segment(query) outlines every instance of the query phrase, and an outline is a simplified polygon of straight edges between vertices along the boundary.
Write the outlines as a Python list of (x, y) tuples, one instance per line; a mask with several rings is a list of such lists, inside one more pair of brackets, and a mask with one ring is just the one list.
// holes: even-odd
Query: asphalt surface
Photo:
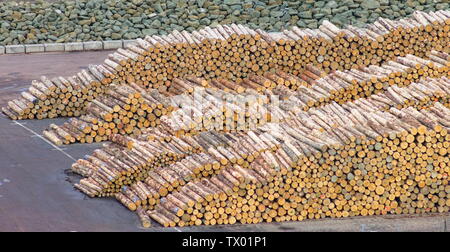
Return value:
[[(12, 121), (0, 113), (0, 231), (86, 231), (115, 230), (134, 231), (138, 225), (137, 220), (134, 215), (110, 199), (98, 199), (92, 200), (86, 199), (84, 195), (73, 189), (68, 181), (66, 171), (76, 159), (81, 158), (100, 146), (99, 144), (87, 145), (74, 145), (61, 149), (51, 145), (40, 136), (43, 130), (51, 123), (61, 123), (67, 119), (44, 120)], [(84, 53), (15, 55), (0, 56), (0, 106), (4, 106), (7, 101), (15, 97), (29, 85), (33, 79), (37, 79), (42, 75), (53, 77), (63, 73), (66, 77), (74, 74), (89, 63), (100, 63), (109, 52)]]
[[(83, 145), (77, 144), (59, 148), (46, 141), (40, 134), (51, 123), (62, 124), (66, 119), (11, 121), (0, 113), (0, 231), (151, 231), (174, 232), (193, 231), (204, 232), (225, 231), (229, 232), (238, 231), (348, 231), (361, 232), (384, 231), (450, 231), (450, 214), (439, 215), (411, 216), (368, 217), (341, 219), (331, 219), (297, 222), (205, 227), (170, 228), (166, 229), (155, 226), (149, 229), (141, 228), (137, 216), (126, 209), (114, 199), (90, 199), (72, 187), (71, 182), (79, 179), (67, 171), (73, 162), (101, 146), (100, 144)], [(101, 62), (109, 52), (97, 52), (66, 53), (0, 56), (0, 107), (5, 105), (7, 101), (15, 97), (29, 85), (32, 80), (44, 75), (51, 77), (61, 74), (68, 76), (74, 74), (84, 66)]]

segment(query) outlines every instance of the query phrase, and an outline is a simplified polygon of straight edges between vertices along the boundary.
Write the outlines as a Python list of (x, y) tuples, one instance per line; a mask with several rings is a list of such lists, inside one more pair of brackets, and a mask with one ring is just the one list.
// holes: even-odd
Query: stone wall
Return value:
[(108, 40), (133, 39), (147, 35), (164, 34), (175, 29), (192, 31), (207, 26), (213, 26), (219, 24), (237, 23), (246, 24), (253, 28), (259, 28), (269, 31), (277, 31), (295, 25), (301, 27), (316, 28), (325, 18), (338, 25), (351, 24), (358, 26), (373, 22), (379, 17), (384, 17), (393, 19), (410, 15), (415, 10), (429, 11), (443, 9), (449, 9), (450, 0), (339, 0), (326, 1), (304, 0), (299, 1), (265, 0), (258, 1), (238, 0), (86, 0), (78, 1), (59, 1), (53, 2), (37, 1), (17, 3), (13, 1), (0, 2), (0, 45), (47, 43), (56, 43)]

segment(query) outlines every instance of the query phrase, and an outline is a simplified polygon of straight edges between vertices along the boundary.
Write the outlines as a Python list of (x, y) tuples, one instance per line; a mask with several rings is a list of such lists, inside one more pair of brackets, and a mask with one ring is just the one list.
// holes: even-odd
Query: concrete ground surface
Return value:
[[(58, 148), (47, 141), (41, 136), (43, 130), (51, 123), (63, 123), (65, 118), (46, 120), (11, 121), (0, 113), (0, 231), (151, 231), (174, 232), (193, 231), (204, 232), (225, 231), (229, 232), (240, 231), (348, 231), (361, 232), (384, 231), (450, 231), (450, 214), (414, 216), (403, 216), (364, 217), (341, 219), (310, 220), (301, 222), (271, 223), (251, 225), (216, 226), (210, 227), (162, 228), (156, 224), (150, 229), (141, 228), (137, 216), (126, 209), (114, 199), (91, 199), (73, 188), (70, 183), (79, 179), (67, 171), (73, 162), (101, 146), (101, 144), (77, 144)], [(0, 108), (29, 86), (32, 80), (44, 75), (51, 77), (59, 75), (70, 76), (89, 64), (97, 64), (102, 62), (110, 51), (88, 52), (16, 55), (0, 55)]]

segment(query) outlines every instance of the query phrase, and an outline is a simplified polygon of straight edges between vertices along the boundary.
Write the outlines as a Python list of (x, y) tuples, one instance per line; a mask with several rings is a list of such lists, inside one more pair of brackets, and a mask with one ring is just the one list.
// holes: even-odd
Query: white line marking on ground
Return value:
[[(17, 125), (17, 121), (14, 121), (9, 124), (11, 125)], [(24, 122), (20, 124), (25, 125), (26, 125), (26, 122)]]
[(18, 125), (32, 133), (37, 137), (38, 137), (50, 145), (55, 149), (59, 151), (74, 161), (76, 161), (77, 160), (70, 155), (57, 146), (55, 145), (51, 142), (31, 129), (16, 121), (13, 122), (17, 125)]
[(179, 232), (183, 232), (181, 230), (176, 227), (174, 229)]

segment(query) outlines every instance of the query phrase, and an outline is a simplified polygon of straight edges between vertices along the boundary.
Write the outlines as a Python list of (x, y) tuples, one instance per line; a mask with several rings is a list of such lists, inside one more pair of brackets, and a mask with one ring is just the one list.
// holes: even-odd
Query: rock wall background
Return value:
[(450, 8), (450, 0), (334, 0), (330, 1), (304, 0), (262, 0), (258, 1), (238, 0), (116, 0), (38, 1), (17, 2), (0, 0), (0, 45), (27, 44), (60, 42), (76, 42), (96, 40), (108, 40), (133, 39), (147, 35), (164, 34), (175, 29), (192, 31), (207, 26), (214, 26), (218, 24), (240, 23), (248, 25), (252, 28), (259, 28), (269, 31), (279, 31), (294, 25), (304, 28), (317, 28), (325, 18), (339, 26), (350, 24), (357, 26), (362, 26), (366, 23), (372, 23), (379, 17), (394, 19), (410, 15), (414, 10), (431, 11)]

